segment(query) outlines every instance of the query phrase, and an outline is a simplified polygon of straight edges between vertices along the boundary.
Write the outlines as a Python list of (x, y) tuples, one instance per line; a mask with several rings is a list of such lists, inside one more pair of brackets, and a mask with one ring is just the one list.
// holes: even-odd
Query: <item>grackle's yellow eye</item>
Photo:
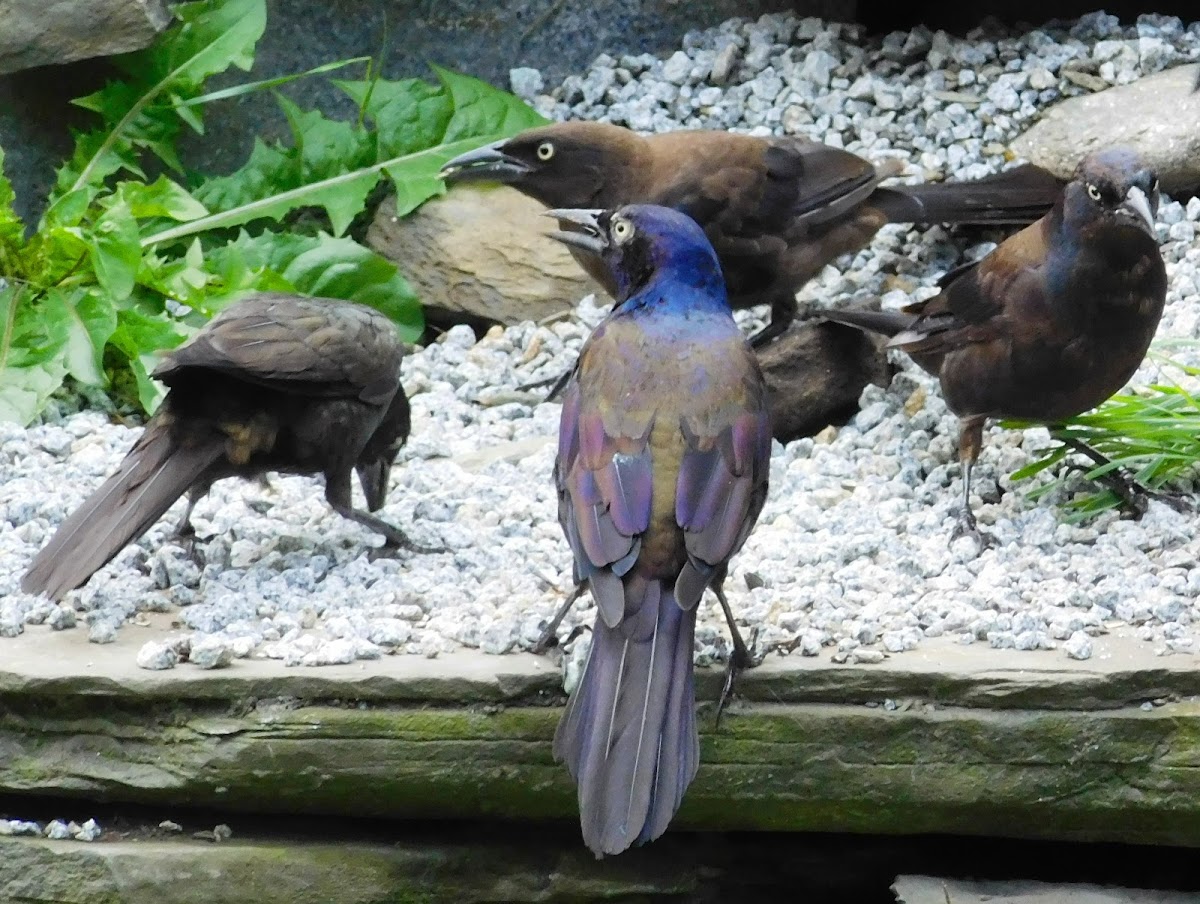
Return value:
[(1094, 185), (1088, 183), (1087, 188), (1089, 197), (1094, 201), (1099, 202), (1102, 196), (1100, 190)]
[(536, 150), (536, 154), (539, 160), (546, 162), (552, 159), (555, 153), (555, 148), (552, 142), (546, 141), (540, 144)]
[(612, 225), (612, 233), (615, 239), (619, 243), (625, 243), (634, 235), (634, 227), (629, 221), (622, 219), (614, 219)]

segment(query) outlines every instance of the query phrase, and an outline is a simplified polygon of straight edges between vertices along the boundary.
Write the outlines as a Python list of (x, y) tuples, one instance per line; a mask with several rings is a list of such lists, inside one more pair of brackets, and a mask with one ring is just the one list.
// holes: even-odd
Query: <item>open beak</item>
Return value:
[(569, 246), (577, 248), (600, 257), (608, 248), (608, 240), (599, 222), (599, 217), (605, 212), (601, 209), (552, 209), (543, 214), (557, 220), (562, 228), (558, 233), (548, 233), (549, 237)]
[(473, 181), (492, 181), (507, 183), (518, 180), (533, 170), (528, 165), (504, 153), (502, 149), (507, 140), (501, 140), (462, 154), (443, 165), (439, 173), (440, 178), (449, 183)]
[(374, 512), (380, 509), (385, 502), (389, 486), (390, 474), (392, 463), (385, 458), (381, 457), (372, 461), (356, 465), (356, 469), (364, 494), (368, 511)]
[(1157, 238), (1155, 227), (1155, 213), (1150, 201), (1142, 188), (1135, 185), (1129, 188), (1125, 199), (1118, 209), (1121, 214), (1131, 217), (1139, 227), (1144, 229), (1151, 236)]

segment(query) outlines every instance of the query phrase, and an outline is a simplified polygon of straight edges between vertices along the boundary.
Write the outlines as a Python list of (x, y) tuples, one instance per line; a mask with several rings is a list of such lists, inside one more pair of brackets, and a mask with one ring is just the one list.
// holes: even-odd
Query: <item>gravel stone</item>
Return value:
[[(122, 625), (152, 611), (167, 611), (186, 628), (185, 640), (143, 646), (136, 658), (145, 668), (227, 661), (226, 656), (276, 659), (294, 668), (350, 663), (389, 654), (435, 657), (467, 646), (495, 654), (530, 649), (571, 586), (571, 557), (560, 530), (551, 473), (560, 407), (517, 387), (566, 372), (604, 310), (587, 297), (566, 320), (491, 330), (482, 340), (460, 325), (406, 358), (403, 377), (413, 408), (413, 432), (396, 465), (383, 516), (442, 554), (372, 557), (379, 538), (328, 510), (318, 479), (273, 474), (265, 485), (220, 481), (196, 508), (194, 551), (182, 549), (172, 537), (183, 502), (58, 607), (20, 593), (20, 574), (54, 529), (115, 467), (140, 433), (111, 419), (100, 397), (57, 399), (40, 423), (26, 430), (0, 424), (0, 648), (83, 617), (92, 642), (111, 642)], [(1010, 476), (1050, 443), (1045, 429), (987, 430), (976, 471), (977, 515), (998, 545), (978, 555), (971, 541), (947, 544), (958, 502), (957, 426), (934, 381), (899, 353), (891, 386), (867, 388), (852, 422), (772, 450), (771, 492), (755, 531), (731, 566), (726, 592), (744, 631), (758, 627), (757, 650), (867, 665), (920, 648), (926, 638), (943, 637), (1060, 658), (1103, 655), (1103, 634), (1120, 626), (1166, 656), (1195, 653), (1194, 625), (1200, 622), (1200, 541), (1190, 517), (1154, 501), (1140, 523), (1108, 513), (1078, 526), (1066, 525), (1063, 504), (1088, 487), (1078, 478), (1034, 501), (1026, 494), (1048, 482), (1045, 473), (1015, 484)], [(1143, 16), (1130, 25), (1099, 13), (1024, 33), (988, 23), (964, 38), (919, 28), (874, 39), (857, 26), (779, 14), (690, 33), (663, 58), (611, 49), (586, 70), (552, 85), (533, 69), (512, 69), (509, 84), (551, 118), (612, 121), (646, 131), (709, 127), (763, 135), (801, 135), (846, 148), (877, 162), (900, 159), (908, 181), (977, 177), (1009, 167), (1008, 147), (1053, 102), (1200, 58), (1200, 30), (1166, 16)], [(1002, 232), (967, 240), (944, 229), (884, 227), (869, 248), (826, 268), (799, 295), (805, 310), (876, 296), (893, 309), (932, 294), (942, 273), (991, 251)], [(1160, 338), (1200, 339), (1200, 201), (1163, 198), (1158, 219), (1171, 284)], [(700, 661), (723, 661), (729, 648), (720, 610), (710, 598), (699, 607), (696, 647)], [(564, 644), (565, 685), (577, 683), (591, 637), (585, 630)], [(596, 617), (587, 596), (565, 616), (560, 638)], [(1151, 360), (1133, 378), (1137, 385), (1184, 377)], [(747, 332), (761, 326), (764, 310), (735, 315)], [(1200, 364), (1200, 352), (1185, 345), (1171, 349), (1184, 363)]]

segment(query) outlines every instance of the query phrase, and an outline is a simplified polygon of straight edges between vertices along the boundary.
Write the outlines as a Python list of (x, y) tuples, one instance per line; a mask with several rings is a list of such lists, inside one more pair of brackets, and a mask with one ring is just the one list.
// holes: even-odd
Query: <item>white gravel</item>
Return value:
[[(385, 517), (447, 553), (369, 560), (378, 537), (330, 512), (316, 479), (272, 476), (268, 487), (225, 481), (196, 510), (200, 566), (171, 536), (178, 509), (60, 605), (18, 593), (19, 575), (56, 526), (114, 467), (138, 434), (97, 411), (54, 414), (30, 431), (0, 424), (0, 627), (0, 650), (28, 630), (86, 630), (95, 642), (112, 641), (122, 625), (149, 610), (174, 612), (182, 626), (178, 640), (143, 647), (137, 662), (147, 668), (224, 666), (234, 658), (269, 657), (297, 667), (349, 662), (398, 653), (434, 656), (464, 645), (497, 654), (530, 647), (570, 587), (570, 555), (557, 522), (551, 470), (559, 407), (516, 392), (516, 385), (564, 371), (602, 312), (586, 299), (571, 320), (494, 331), (479, 343), (462, 327), (407, 360), (404, 381), (413, 402), (413, 435), (396, 469)], [(731, 570), (728, 595), (743, 625), (760, 627), (757, 644), (781, 654), (875, 663), (937, 636), (1086, 660), (1093, 637), (1124, 623), (1160, 652), (1191, 653), (1200, 584), (1200, 550), (1193, 519), (1155, 502), (1138, 523), (1107, 514), (1080, 527), (1063, 524), (1061, 492), (1034, 503), (1006, 477), (1048, 443), (1046, 431), (988, 432), (976, 476), (976, 514), (1000, 545), (977, 556), (971, 540), (947, 544), (959, 495), (955, 424), (931, 379), (897, 355), (901, 369), (889, 389), (867, 388), (861, 412), (849, 425), (773, 450), (771, 493), (759, 525)], [(962, 40), (920, 30), (868, 43), (853, 27), (779, 15), (687, 35), (682, 50), (664, 57), (605, 57), (535, 102), (554, 117), (608, 118), (642, 129), (713, 127), (806, 134), (878, 159), (895, 154), (912, 163), (915, 178), (974, 177), (1003, 166), (1005, 147), (1048, 102), (1084, 90), (1061, 73), (1068, 62), (1114, 85), (1200, 55), (1200, 27), (1152, 15), (1125, 29), (1098, 13), (1071, 27)], [(845, 304), (851, 295), (878, 294), (891, 306), (925, 293), (962, 254), (945, 231), (887, 227), (869, 249), (804, 289), (804, 304)], [(1172, 288), (1160, 336), (1200, 338), (1196, 233), (1200, 200), (1185, 207), (1164, 198), (1159, 225)], [(703, 605), (696, 645), (701, 662), (722, 657), (728, 645), (718, 606)], [(580, 602), (562, 630), (593, 620), (590, 602)], [(540, 77), (526, 69), (513, 77), (528, 95), (539, 91)], [(965, 249), (975, 258), (992, 246)], [(1135, 382), (1154, 377), (1147, 365)]]

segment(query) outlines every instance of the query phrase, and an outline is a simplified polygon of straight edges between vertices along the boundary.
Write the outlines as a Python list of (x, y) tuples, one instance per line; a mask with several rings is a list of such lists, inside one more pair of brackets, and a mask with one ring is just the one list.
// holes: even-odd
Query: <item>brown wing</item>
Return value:
[(967, 345), (983, 343), (1020, 333), (1023, 328), (1053, 330), (1057, 319), (1049, 307), (1046, 266), (1048, 247), (1045, 220), (1041, 220), (1010, 237), (995, 250), (975, 265), (958, 269), (939, 295), (905, 309), (919, 315), (911, 327), (895, 336), (890, 344), (912, 354), (942, 354)]
[(196, 370), (219, 372), (250, 383), (278, 388), (304, 395), (357, 398), (376, 405), (389, 401), (398, 384), (400, 363), (404, 350), (393, 325), (384, 315), (365, 306), (331, 299), (309, 298), (266, 292), (238, 302), (225, 309), (189, 342), (171, 352), (152, 374), (169, 386)]

